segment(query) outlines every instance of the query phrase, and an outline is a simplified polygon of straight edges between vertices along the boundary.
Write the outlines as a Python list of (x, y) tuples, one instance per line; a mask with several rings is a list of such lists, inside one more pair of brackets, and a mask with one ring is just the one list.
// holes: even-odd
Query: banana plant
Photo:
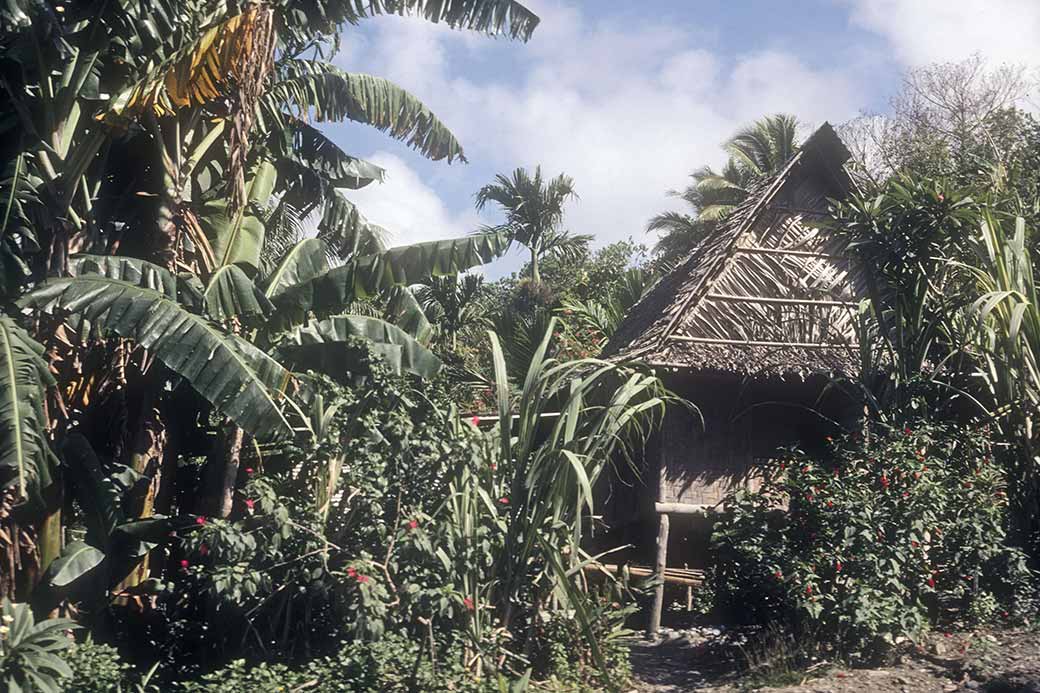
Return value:
[[(385, 353), (408, 369), (429, 371), (434, 362), (391, 329), (344, 318), (325, 326), (319, 322), (344, 315), (351, 303), (436, 274), (459, 272), (500, 252), (498, 240), (425, 244), (422, 248), (384, 250), (381, 229), (368, 223), (350, 201), (348, 191), (383, 179), (382, 169), (343, 152), (315, 124), (345, 119), (375, 127), (433, 159), (464, 160), (462, 147), (444, 124), (415, 97), (383, 79), (345, 72), (330, 63), (342, 27), (379, 14), (413, 14), (448, 26), (527, 39), (539, 19), (512, 0), (467, 0), (354, 3), (290, 0), (243, 4), (204, 0), (109, 3), (88, 10), (46, 0), (11, 0), (0, 9), (5, 66), (0, 72), (0, 164), (2, 289), (16, 319), (40, 340), (59, 385), (54, 388), (37, 368), (36, 399), (20, 400), (20, 406), (49, 397), (55, 438), (97, 407), (97, 396), (132, 379), (146, 390), (122, 442), (139, 474), (169, 455), (164, 417), (176, 415), (167, 400), (188, 387), (239, 431), (263, 440), (291, 435), (283, 401), (303, 387), (277, 359), (328, 342), (334, 350), (348, 333), (385, 336)], [(20, 497), (39, 495), (41, 483), (61, 489), (65, 482), (31, 471), (43, 468), (23, 442), (45, 434), (28, 417), (3, 430), (4, 484), (15, 483)], [(60, 548), (61, 503), (52, 499), (41, 535)], [(298, 232), (307, 215), (316, 215), (323, 259)], [(150, 515), (160, 472), (152, 468), (153, 483), (147, 495), (134, 501), (138, 520)], [(28, 323), (13, 311), (35, 311)], [(12, 348), (5, 360), (25, 359)], [(49, 549), (43, 568), (58, 554)]]

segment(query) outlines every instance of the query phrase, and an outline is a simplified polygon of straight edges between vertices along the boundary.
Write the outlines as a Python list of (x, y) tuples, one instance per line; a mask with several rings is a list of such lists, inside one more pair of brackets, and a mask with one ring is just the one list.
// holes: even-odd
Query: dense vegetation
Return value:
[[(781, 168), (798, 146), (799, 122), (790, 115), (769, 115), (725, 144), (730, 159), (720, 171), (700, 168), (680, 196), (691, 210), (657, 215), (648, 227), (663, 234), (652, 254), (632, 239), (597, 249), (563, 223), (580, 182), (523, 169), (499, 176), (475, 193), (475, 206), (497, 210), (504, 221), (465, 237), (393, 249), (350, 201), (350, 191), (382, 180), (384, 171), (339, 149), (315, 124), (347, 120), (377, 128), (435, 160), (465, 160), (461, 143), (417, 98), (381, 78), (347, 72), (332, 63), (344, 30), (378, 13), (412, 14), (453, 27), (527, 40), (539, 19), (512, 0), (87, 3), (13, 0), (0, 9), (0, 413), (0, 681), (11, 690), (374, 690), (575, 690), (619, 686), (629, 671), (622, 637), (637, 589), (626, 580), (587, 581), (585, 542), (597, 522), (595, 482), (615, 464), (629, 463), (673, 397), (649, 370), (597, 360), (601, 347), (653, 282), (712, 233), (760, 180)], [(716, 526), (711, 608), (738, 622), (777, 623), (815, 636), (847, 657), (867, 661), (940, 622), (1029, 620), (1037, 616), (1034, 570), (1040, 550), (1037, 408), (1040, 404), (1040, 318), (1032, 259), (1040, 214), (1040, 124), (1015, 106), (1025, 78), (1013, 69), (989, 71), (975, 59), (911, 73), (889, 119), (867, 118), (843, 128), (859, 163), (860, 192), (833, 206), (831, 224), (876, 271), (880, 290), (861, 306), (864, 349), (860, 377), (833, 382), (866, 405), (865, 419), (818, 457), (789, 450), (765, 468), (762, 488), (734, 495)], [(466, 271), (502, 255), (514, 243), (531, 258), (516, 275), (490, 283)]]

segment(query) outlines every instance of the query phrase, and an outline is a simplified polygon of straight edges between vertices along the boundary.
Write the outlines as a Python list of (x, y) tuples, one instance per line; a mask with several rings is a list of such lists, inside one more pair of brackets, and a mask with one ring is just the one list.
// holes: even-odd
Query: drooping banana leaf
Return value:
[(278, 349), (289, 361), (302, 369), (306, 368), (323, 372), (333, 377), (343, 376), (350, 368), (348, 358), (351, 347), (351, 338), (361, 338), (370, 342), (375, 352), (385, 359), (395, 372), (409, 372), (427, 378), (435, 377), (441, 366), (441, 362), (434, 354), (402, 330), (377, 318), (357, 316), (335, 316), (319, 321), (312, 321), (306, 325), (293, 331), (287, 340), (281, 343)]
[(254, 275), (259, 267), (265, 232), (264, 222), (250, 208), (255, 205), (265, 205), (270, 198), (277, 180), (276, 168), (269, 162), (263, 160), (255, 169), (246, 183), (247, 207), (238, 214), (229, 215), (228, 200), (223, 197), (207, 201), (201, 205), (197, 217), (214, 253), (217, 268), (230, 264), (238, 264)]
[(149, 350), (169, 368), (183, 377), (218, 410), (259, 440), (270, 440), (289, 435), (291, 430), (278, 402), (289, 381), (289, 373), (271, 358), (247, 342), (225, 332), (204, 318), (189, 312), (162, 293), (125, 282), (95, 275), (49, 280), (21, 300), (19, 305), (48, 312), (63, 311), (82, 316), (98, 328), (135, 341)]
[(67, 586), (87, 574), (101, 564), (106, 559), (106, 554), (101, 550), (82, 541), (74, 541), (65, 547), (60, 556), (51, 563), (44, 579), (46, 583), (58, 588)]
[(203, 295), (203, 303), (206, 314), (214, 320), (222, 322), (234, 318), (246, 321), (264, 316), (274, 308), (267, 298), (238, 265), (225, 265), (212, 274)]
[(394, 248), (382, 253), (359, 257), (306, 281), (287, 288), (272, 298), (279, 321), (283, 324), (300, 324), (308, 313), (328, 315), (342, 310), (356, 299), (373, 296), (394, 286), (416, 284), (432, 276), (455, 274), (485, 263), (503, 254), (509, 248), (510, 238), (506, 231), (494, 231), (462, 238), (428, 242)]
[(0, 488), (17, 487), (20, 497), (41, 503), (40, 491), (51, 483), (51, 472), (57, 461), (47, 441), (43, 405), (46, 387), (54, 384), (44, 353), (44, 347), (35, 341), (8, 316), (0, 314)]
[(415, 15), (436, 23), (441, 22), (455, 29), (468, 29), (495, 35), (507, 35), (512, 38), (526, 41), (539, 23), (539, 17), (515, 0), (378, 0), (371, 2), (343, 2), (339, 0), (316, 0), (301, 9), (294, 3), (295, 12), (285, 12), (282, 40), (290, 45), (308, 45), (308, 39), (313, 40), (315, 33), (332, 35), (345, 23), (354, 24), (368, 17), (386, 14)]
[(280, 165), (290, 167), (298, 172), (320, 176), (331, 186), (353, 189), (359, 189), (373, 182), (382, 182), (385, 177), (385, 169), (348, 154), (316, 128), (295, 117), (283, 115), (287, 128), (274, 130), (271, 135), (270, 144)]
[(69, 273), (74, 276), (97, 275), (123, 281), (158, 292), (171, 299), (177, 299), (177, 279), (173, 274), (164, 268), (144, 260), (122, 256), (108, 256), (85, 254), (79, 254), (71, 257), (69, 261)]
[(397, 326), (426, 346), (432, 336), (433, 329), (425, 312), (413, 292), (411, 287), (397, 286), (390, 290), (385, 314), (387, 321)]
[(369, 75), (344, 72), (330, 63), (306, 60), (291, 60), (278, 66), (283, 78), (272, 86), (260, 101), (260, 126), (269, 130), (291, 126), (287, 112), (294, 118), (308, 118), (319, 122), (351, 120), (372, 126), (407, 144), (431, 159), (465, 160), (461, 145), (452, 133), (419, 99), (390, 81)]
[(362, 253), (369, 254), (386, 250), (385, 243), (388, 233), (384, 228), (369, 222), (360, 213), (357, 207), (338, 190), (333, 190), (326, 198), (322, 216), (318, 224), (318, 237), (324, 241), (336, 256), (343, 258)]
[(241, 12), (222, 3), (214, 3), (211, 16), (196, 11), (188, 20), (183, 8), (173, 13), (174, 23), (192, 27), (188, 30), (170, 32), (170, 36), (148, 37), (166, 44), (148, 52), (151, 61), (139, 66), (140, 78), (113, 96), (109, 104), (106, 118), (114, 123), (120, 118), (131, 118), (150, 110), (159, 115), (170, 115), (180, 108), (203, 105), (222, 96), (228, 82), (236, 77), (236, 68), (249, 58), (244, 53), (253, 52), (252, 60), (262, 60), (264, 56), (254, 54), (266, 48), (273, 50), (273, 42), (268, 48), (261, 25), (268, 22), (269, 11), (253, 6)]
[(328, 271), (329, 267), (327, 256), (328, 248), (324, 242), (317, 238), (308, 238), (294, 245), (281, 259), (278, 265), (265, 282), (265, 297), (272, 298), (293, 286), (310, 280)]

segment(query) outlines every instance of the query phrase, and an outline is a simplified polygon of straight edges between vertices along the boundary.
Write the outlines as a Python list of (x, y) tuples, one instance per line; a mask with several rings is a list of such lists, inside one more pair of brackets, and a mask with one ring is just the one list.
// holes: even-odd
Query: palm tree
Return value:
[(707, 165), (691, 174), (692, 183), (681, 191), (670, 191), (669, 195), (680, 198), (690, 206), (691, 213), (671, 211), (656, 215), (648, 222), (647, 231), (662, 233), (657, 246), (657, 256), (667, 260), (675, 260), (684, 256), (713, 231), (719, 221), (727, 216), (748, 194), (751, 188), (758, 180), (779, 170), (796, 151), (798, 122), (794, 116), (778, 114), (761, 119), (737, 133), (722, 146), (730, 157), (718, 173)]
[(452, 352), (456, 351), (458, 334), (466, 325), (479, 325), (486, 322), (476, 300), (484, 293), (483, 276), (468, 274), (460, 277), (454, 276), (434, 277), (415, 291), (415, 296), (433, 327), (433, 339), (446, 346)]
[(500, 174), (496, 175), (495, 182), (484, 186), (476, 193), (476, 208), (481, 211), (489, 202), (496, 202), (506, 214), (506, 222), (499, 227), (507, 231), (512, 239), (527, 247), (531, 254), (530, 270), (533, 283), (540, 283), (539, 260), (546, 255), (565, 256), (580, 251), (592, 238), (587, 235), (572, 235), (560, 228), (563, 217), (563, 206), (570, 199), (576, 197), (573, 180), (564, 173), (550, 180), (544, 180), (539, 165), (532, 177), (524, 168), (517, 168), (510, 177)]

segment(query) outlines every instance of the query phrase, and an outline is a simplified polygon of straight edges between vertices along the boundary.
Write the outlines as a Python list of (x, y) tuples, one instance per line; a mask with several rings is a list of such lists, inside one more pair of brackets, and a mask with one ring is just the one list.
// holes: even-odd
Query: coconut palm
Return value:
[(513, 240), (527, 247), (531, 253), (530, 269), (532, 282), (540, 283), (539, 260), (546, 255), (565, 256), (581, 251), (592, 238), (587, 235), (573, 235), (561, 229), (563, 217), (563, 208), (567, 201), (577, 196), (572, 178), (563, 174), (549, 180), (544, 179), (539, 165), (533, 175), (523, 168), (517, 168), (510, 177), (500, 174), (496, 175), (495, 182), (484, 186), (476, 193), (476, 208), (481, 211), (490, 202), (496, 202), (506, 214), (506, 222), (497, 228), (506, 230)]
[(762, 119), (737, 133), (722, 146), (730, 157), (719, 172), (707, 165), (691, 174), (692, 183), (681, 191), (670, 191), (669, 195), (680, 198), (692, 209), (689, 213), (671, 211), (658, 214), (648, 222), (647, 231), (662, 234), (657, 247), (658, 256), (671, 261), (684, 256), (712, 232), (718, 221), (724, 218), (745, 198), (756, 181), (779, 170), (796, 151), (798, 122), (794, 116), (777, 114)]

